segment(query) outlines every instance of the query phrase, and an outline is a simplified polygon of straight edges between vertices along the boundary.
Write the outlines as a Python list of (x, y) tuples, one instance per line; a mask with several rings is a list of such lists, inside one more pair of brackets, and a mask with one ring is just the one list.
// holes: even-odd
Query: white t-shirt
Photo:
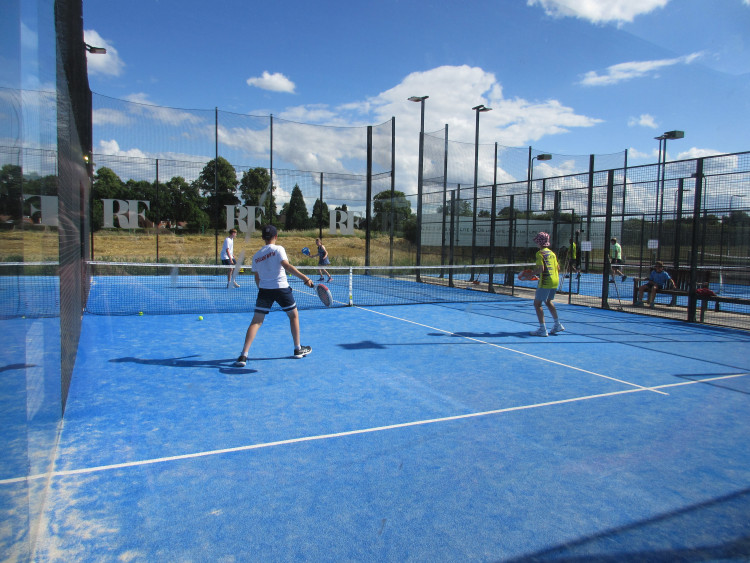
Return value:
[(286, 272), (280, 262), (288, 259), (284, 247), (272, 244), (264, 245), (253, 257), (252, 264), (252, 270), (259, 274), (259, 287), (265, 289), (272, 289), (289, 287)]
[(233, 257), (233, 241), (232, 237), (227, 237), (224, 241), (222, 246), (221, 255), (220, 255), (222, 260), (226, 260), (230, 259), (230, 253)]

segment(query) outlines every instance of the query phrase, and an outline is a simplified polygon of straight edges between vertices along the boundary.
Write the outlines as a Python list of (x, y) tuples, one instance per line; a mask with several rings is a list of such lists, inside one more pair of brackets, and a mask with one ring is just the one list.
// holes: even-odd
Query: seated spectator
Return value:
[(664, 269), (663, 262), (657, 261), (651, 271), (647, 282), (638, 288), (638, 294), (635, 306), (643, 306), (643, 295), (646, 290), (649, 290), (649, 297), (648, 301), (649, 307), (654, 308), (654, 301), (657, 289), (665, 289), (671, 284), (672, 288), (675, 289), (675, 285), (669, 274)]

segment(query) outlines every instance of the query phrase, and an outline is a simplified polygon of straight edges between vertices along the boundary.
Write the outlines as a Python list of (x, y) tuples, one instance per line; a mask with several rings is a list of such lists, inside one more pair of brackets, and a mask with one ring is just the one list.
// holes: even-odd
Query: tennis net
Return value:
[(44, 317), (58, 317), (60, 313), (59, 266), (57, 262), (0, 262), (0, 318), (27, 317), (31, 318)]
[[(240, 288), (227, 285), (227, 275), (233, 269), (229, 266), (178, 264), (142, 264), (87, 261), (89, 291), (86, 306), (86, 313), (99, 315), (172, 314), (238, 312), (250, 312), (254, 310), (257, 288), (249, 266), (241, 269), (235, 279)], [(516, 274), (531, 264), (501, 264), (474, 266), (373, 267), (357, 266), (325, 266), (333, 278), (329, 281), (326, 275), (322, 281), (332, 293), (334, 307), (357, 306), (375, 306), (422, 303), (488, 302), (507, 299), (515, 292)], [(290, 276), (289, 280), (299, 309), (324, 308), (314, 289), (306, 287), (298, 278)], [(297, 267), (312, 280), (319, 280), (318, 267)]]

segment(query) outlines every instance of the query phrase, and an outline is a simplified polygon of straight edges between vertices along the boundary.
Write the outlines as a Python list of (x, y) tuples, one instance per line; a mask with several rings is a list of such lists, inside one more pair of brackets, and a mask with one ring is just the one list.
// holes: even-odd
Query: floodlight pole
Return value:
[[(667, 146), (667, 139), (679, 139), (684, 138), (684, 131), (675, 130), (666, 132), (655, 138), (660, 141), (661, 180), (659, 189), (657, 190), (658, 208), (658, 214), (657, 237), (658, 242), (657, 253), (657, 260), (661, 260), (662, 234), (663, 213), (664, 201), (665, 177)], [(662, 145), (663, 140), (663, 150), (661, 149)]]
[[(476, 265), (476, 245), (477, 223), (478, 188), (478, 157), (479, 135), (479, 127), (480, 113), (493, 110), (481, 104), (472, 108), (476, 114), (475, 141), (474, 177), (473, 209), (472, 232), (472, 253), (471, 264)], [(473, 280), (473, 269), (469, 279)]]
[(527, 185), (527, 195), (526, 218), (526, 242), (524, 252), (524, 259), (529, 246), (529, 232), (532, 194), (532, 186), (533, 174), (534, 160), (538, 160), (542, 161), (551, 160), (552, 154), (544, 153), (531, 157), (531, 147), (529, 147), (529, 161)]
[[(418, 268), (421, 264), (422, 236), (422, 208), (423, 186), (423, 168), (424, 146), (424, 127), (425, 101), (430, 96), (412, 96), (407, 100), (420, 103), (420, 130), (419, 143), (418, 166), (418, 173), (417, 224), (416, 243), (417, 247), (416, 252), (416, 265)], [(417, 269), (417, 281), (420, 281), (420, 271)]]

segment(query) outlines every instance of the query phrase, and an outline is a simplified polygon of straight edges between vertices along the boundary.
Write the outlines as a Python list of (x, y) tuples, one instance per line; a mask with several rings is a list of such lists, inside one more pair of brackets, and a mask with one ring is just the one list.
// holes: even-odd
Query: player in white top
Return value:
[[(224, 240), (220, 256), (223, 265), (236, 265), (236, 260), (233, 253), (233, 247), (234, 239), (237, 234), (237, 230), (232, 228), (229, 232), (229, 236)], [(231, 267), (228, 271), (228, 278), (227, 287), (229, 287), (232, 280), (233, 269)], [(240, 287), (239, 285), (235, 280), (234, 285), (236, 287)]]
[(289, 262), (284, 247), (276, 244), (278, 234), (276, 228), (271, 225), (265, 225), (262, 230), (262, 235), (265, 245), (253, 256), (252, 267), (256, 284), (259, 289), (253, 318), (247, 330), (244, 347), (234, 366), (243, 367), (247, 364), (247, 355), (254, 339), (267, 314), (276, 301), (287, 314), (290, 322), (290, 328), (294, 344), (294, 357), (299, 358), (306, 356), (312, 351), (310, 346), (301, 346), (299, 318), (297, 306), (287, 280), (287, 272), (299, 278), (310, 288), (314, 287), (312, 280), (303, 274)]

